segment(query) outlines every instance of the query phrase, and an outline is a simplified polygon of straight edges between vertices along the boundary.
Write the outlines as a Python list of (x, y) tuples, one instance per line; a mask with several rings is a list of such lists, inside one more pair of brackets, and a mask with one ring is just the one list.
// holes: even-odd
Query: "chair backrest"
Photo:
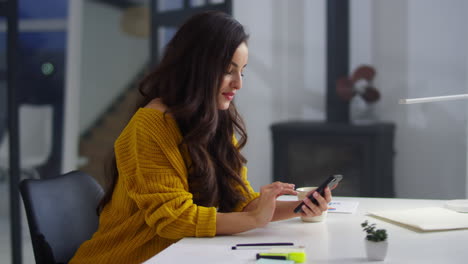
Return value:
[(89, 175), (80, 171), (74, 171), (54, 178), (38, 179), (29, 179), (23, 180), (20, 184), (20, 189), (25, 207), (36, 263), (67, 263), (74, 255), (79, 246), (85, 241), (89, 239), (97, 229), (99, 220), (96, 211), (97, 206), (103, 195), (103, 190), (99, 184)]

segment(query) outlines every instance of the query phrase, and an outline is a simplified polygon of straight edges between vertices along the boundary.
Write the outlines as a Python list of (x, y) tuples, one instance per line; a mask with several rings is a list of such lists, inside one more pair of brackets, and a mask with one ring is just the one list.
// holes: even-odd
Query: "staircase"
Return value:
[(114, 143), (136, 110), (136, 105), (140, 95), (134, 84), (133, 87), (120, 96), (118, 99), (95, 124), (90, 130), (81, 137), (79, 147), (80, 157), (85, 158), (87, 163), (79, 168), (79, 169), (95, 177), (102, 186), (104, 182), (104, 174), (110, 165), (113, 154), (113, 147)]

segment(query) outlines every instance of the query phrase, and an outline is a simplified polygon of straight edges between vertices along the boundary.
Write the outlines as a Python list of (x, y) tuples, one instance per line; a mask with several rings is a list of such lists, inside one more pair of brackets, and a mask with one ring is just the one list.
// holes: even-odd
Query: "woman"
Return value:
[[(245, 159), (240, 151), (245, 144), (247, 137), (242, 120), (235, 108), (233, 99), (242, 86), (242, 75), (248, 59), (247, 36), (241, 24), (226, 14), (212, 11), (193, 16), (181, 27), (167, 46), (163, 57), (156, 69), (143, 80), (140, 90), (144, 97), (143, 102), (115, 143), (115, 172), (112, 176), (110, 187), (102, 201), (99, 228), (92, 238), (80, 247), (71, 263), (141, 263), (183, 237), (206, 237), (238, 233), (264, 226), (271, 221), (301, 216), (292, 212), (299, 202), (280, 202), (275, 200), (279, 195), (296, 193), (292, 184), (277, 182), (262, 187), (260, 194), (253, 191), (246, 177)], [(324, 198), (317, 194), (318, 206), (306, 199), (303, 216), (317, 216), (327, 209), (327, 204), (331, 199), (330, 190), (326, 190)], [(235, 137), (236, 133), (240, 139), (238, 143)]]

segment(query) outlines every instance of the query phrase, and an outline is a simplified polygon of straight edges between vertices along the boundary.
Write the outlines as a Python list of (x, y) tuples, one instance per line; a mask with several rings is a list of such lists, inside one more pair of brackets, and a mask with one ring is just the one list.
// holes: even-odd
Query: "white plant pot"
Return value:
[(365, 239), (367, 258), (370, 260), (381, 261), (385, 259), (387, 253), (388, 245), (388, 241), (382, 241), (376, 242)]

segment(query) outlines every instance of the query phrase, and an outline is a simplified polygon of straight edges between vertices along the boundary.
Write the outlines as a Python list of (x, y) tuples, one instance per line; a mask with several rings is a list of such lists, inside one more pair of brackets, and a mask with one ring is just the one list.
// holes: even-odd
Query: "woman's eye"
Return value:
[[(232, 69), (231, 71), (226, 71), (225, 74), (228, 75), (232, 75), (233, 73)], [(242, 72), (240, 72), (241, 77), (244, 77), (244, 73)]]

